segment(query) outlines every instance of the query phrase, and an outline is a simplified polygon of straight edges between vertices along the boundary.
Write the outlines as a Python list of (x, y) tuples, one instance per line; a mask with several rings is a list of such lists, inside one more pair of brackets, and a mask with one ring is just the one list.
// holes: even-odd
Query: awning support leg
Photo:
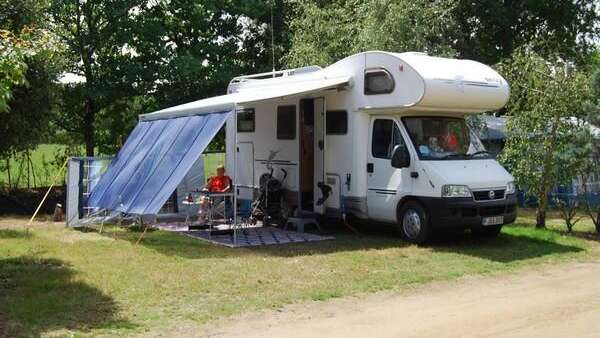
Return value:
[(144, 229), (142, 233), (138, 239), (136, 243), (137, 246), (141, 241), (146, 233), (148, 228), (148, 225), (143, 223), (143, 221), (142, 217), (139, 217), (140, 226), (144, 226)]

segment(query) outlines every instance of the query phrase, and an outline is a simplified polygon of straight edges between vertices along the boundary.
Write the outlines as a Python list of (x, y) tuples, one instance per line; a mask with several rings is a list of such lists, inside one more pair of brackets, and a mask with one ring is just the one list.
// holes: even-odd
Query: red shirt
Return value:
[(223, 175), (225, 176), (215, 176), (211, 178), (207, 186), (207, 189), (212, 192), (223, 192), (225, 188), (227, 188), (230, 184), (230, 180), (229, 176)]

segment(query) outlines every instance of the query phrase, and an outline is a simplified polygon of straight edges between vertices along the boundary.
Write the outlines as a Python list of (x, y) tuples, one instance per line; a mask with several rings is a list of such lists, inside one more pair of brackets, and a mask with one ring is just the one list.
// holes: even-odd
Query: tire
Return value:
[(493, 226), (479, 227), (475, 227), (471, 229), (472, 234), (477, 237), (486, 238), (492, 238), (497, 237), (500, 233), (503, 226), (504, 225), (491, 225)]
[(429, 215), (423, 206), (419, 203), (415, 201), (408, 201), (402, 205), (398, 213), (397, 229), (404, 240), (410, 243), (417, 244), (422, 244), (427, 242), (431, 238), (432, 232)]

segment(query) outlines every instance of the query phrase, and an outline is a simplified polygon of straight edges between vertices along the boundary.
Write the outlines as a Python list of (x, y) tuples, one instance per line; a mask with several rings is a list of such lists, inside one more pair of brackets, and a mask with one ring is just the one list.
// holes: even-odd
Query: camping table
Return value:
[[(211, 205), (209, 213), (209, 222), (213, 222), (213, 213), (214, 205), (212, 205), (214, 201), (214, 199), (219, 197), (223, 197), (223, 200), (228, 197), (233, 197), (234, 193), (233, 192), (219, 193), (208, 192), (204, 192), (205, 196), (209, 197), (211, 200)], [(226, 213), (224, 218), (226, 218)]]

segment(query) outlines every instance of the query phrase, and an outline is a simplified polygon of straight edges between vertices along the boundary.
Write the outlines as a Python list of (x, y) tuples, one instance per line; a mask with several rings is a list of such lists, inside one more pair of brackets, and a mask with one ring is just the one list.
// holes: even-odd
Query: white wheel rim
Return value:
[(421, 231), (421, 221), (419, 213), (413, 209), (409, 209), (404, 213), (402, 224), (404, 232), (408, 238), (413, 239), (417, 238)]

